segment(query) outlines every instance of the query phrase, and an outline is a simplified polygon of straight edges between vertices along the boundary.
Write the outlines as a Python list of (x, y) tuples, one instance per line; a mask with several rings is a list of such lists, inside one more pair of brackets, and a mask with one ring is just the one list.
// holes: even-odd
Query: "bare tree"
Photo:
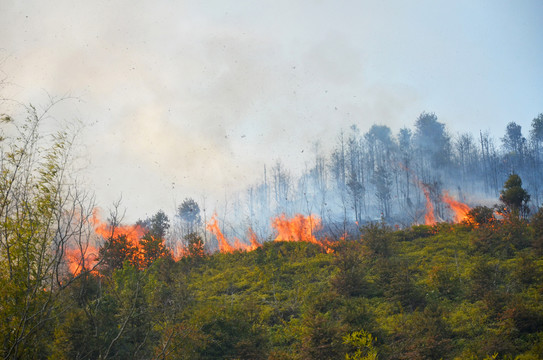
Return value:
[(274, 196), (276, 208), (276, 213), (288, 213), (289, 208), (291, 185), (291, 178), (289, 173), (284, 167), (280, 161), (278, 160), (275, 165), (272, 169), (273, 185)]

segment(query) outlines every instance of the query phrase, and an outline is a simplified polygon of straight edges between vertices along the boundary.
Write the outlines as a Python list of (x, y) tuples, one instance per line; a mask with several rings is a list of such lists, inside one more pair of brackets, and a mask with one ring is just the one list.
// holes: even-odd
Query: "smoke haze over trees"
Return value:
[(531, 198), (527, 206), (534, 210), (540, 206), (543, 199), (541, 174), (543, 162), (543, 113), (534, 118), (529, 129), (523, 129), (515, 122), (509, 122), (501, 139), (494, 139), (487, 132), (451, 134), (445, 124), (440, 122), (436, 114), (424, 112), (414, 121), (414, 128), (402, 128), (396, 133), (386, 125), (374, 125), (364, 134), (354, 125), (345, 131), (339, 129), (335, 144), (330, 153), (324, 153), (318, 143), (313, 149), (314, 161), (305, 165), (301, 172), (285, 168), (280, 159), (270, 168), (264, 167), (261, 182), (253, 185), (245, 192), (233, 196), (223, 218), (233, 228), (250, 226), (263, 238), (269, 236), (270, 223), (272, 216), (282, 213), (289, 215), (300, 213), (317, 215), (332, 229), (344, 231), (358, 224), (382, 219), (389, 224), (404, 226), (424, 223), (426, 192), (434, 207), (438, 221), (452, 221), (452, 214), (442, 199), (444, 191), (459, 201), (473, 205), (482, 204), (491, 205), (497, 202), (503, 184), (510, 174), (518, 174)]

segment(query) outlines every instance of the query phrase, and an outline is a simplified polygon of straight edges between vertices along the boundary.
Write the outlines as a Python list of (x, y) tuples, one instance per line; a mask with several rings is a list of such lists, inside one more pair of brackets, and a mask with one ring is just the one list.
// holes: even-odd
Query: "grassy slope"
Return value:
[[(202, 353), (210, 352), (209, 343), (219, 344), (219, 352), (230, 346), (233, 354), (251, 354), (255, 357), (298, 358), (311, 358), (315, 347), (321, 355), (344, 357), (344, 353), (355, 350), (342, 344), (342, 337), (351, 332), (364, 329), (376, 335), (380, 358), (479, 358), (497, 352), (503, 357), (524, 354), (525, 358), (535, 358), (543, 340), (542, 261), (529, 247), (496, 254), (481, 252), (473, 245), (480, 233), (467, 227), (443, 224), (434, 228), (420, 227), (398, 232), (385, 232), (394, 250), (389, 256), (376, 255), (368, 246), (365, 238), (358, 239), (329, 255), (313, 244), (301, 243), (268, 243), (252, 253), (214, 254), (192, 270), (189, 282), (194, 298), (190, 319), (196, 328), (203, 329)], [(345, 292), (338, 278), (348, 278), (353, 274), (358, 291)], [(342, 268), (341, 263), (347, 255), (357, 259)], [(523, 266), (533, 277), (523, 280)], [(249, 345), (259, 343), (256, 350)]]

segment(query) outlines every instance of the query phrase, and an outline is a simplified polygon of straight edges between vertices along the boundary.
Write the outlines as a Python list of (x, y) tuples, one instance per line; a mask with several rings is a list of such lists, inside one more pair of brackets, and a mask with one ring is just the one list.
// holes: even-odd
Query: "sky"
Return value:
[(434, 112), (452, 135), (467, 132), (489, 131), (498, 141), (510, 121), (520, 124), (526, 137), (533, 118), (543, 111), (543, 2), (539, 0), (503, 1), (499, 0), (439, 1), (432, 0), (328, 1), (321, 0), (225, 1), (79, 1), (67, 0), (33, 1), (0, 0), (0, 70), (5, 80), (0, 92), (3, 98), (45, 106), (50, 97), (67, 99), (54, 107), (54, 118), (81, 123), (78, 139), (86, 165), (82, 171), (85, 185), (95, 192), (97, 204), (106, 209), (121, 197), (128, 222), (149, 216), (162, 209), (171, 215), (184, 198), (192, 197), (211, 210), (234, 193), (262, 179), (264, 165), (272, 166), (278, 159), (295, 173), (313, 161), (316, 142), (324, 152), (334, 145), (340, 130), (355, 124), (365, 133), (373, 124), (388, 125), (395, 133), (402, 127), (412, 127), (421, 112)]

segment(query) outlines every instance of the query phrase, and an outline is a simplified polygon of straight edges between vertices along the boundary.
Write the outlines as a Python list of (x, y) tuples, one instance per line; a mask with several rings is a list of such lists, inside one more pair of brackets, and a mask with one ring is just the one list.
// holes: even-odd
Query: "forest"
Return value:
[(295, 177), (278, 162), (264, 173), (263, 181), (237, 196), (228, 213), (204, 215), (196, 201), (187, 196), (172, 220), (162, 211), (131, 225), (122, 223), (122, 204), (113, 203), (106, 220), (102, 220), (90, 189), (80, 186), (73, 157), (74, 131), (70, 127), (49, 135), (42, 130), (48, 114), (28, 105), (25, 119), (1, 114), (0, 253), (0, 355), (8, 359), (541, 359), (543, 352), (543, 215), (541, 185), (543, 113), (533, 120), (528, 140), (517, 123), (509, 123), (499, 146), (488, 134), (451, 136), (433, 113), (423, 113), (416, 119), (414, 130), (401, 129), (395, 137), (385, 125), (374, 125), (364, 135), (354, 126), (346, 133), (340, 132), (334, 150), (326, 156), (315, 146), (315, 162)]
[[(316, 142), (313, 149), (314, 162), (305, 164), (296, 171), (286, 168), (279, 158), (272, 166), (264, 167), (261, 181), (230, 197), (219, 211), (218, 219), (226, 234), (242, 238), (249, 227), (259, 238), (266, 239), (273, 235), (272, 220), (281, 213), (291, 217), (297, 214), (313, 215), (321, 219), (327, 232), (339, 236), (346, 232), (357, 232), (357, 225), (384, 220), (388, 225), (406, 227), (416, 224), (454, 220), (447, 198), (472, 206), (482, 205), (493, 206), (496, 202), (503, 184), (511, 173), (518, 173), (532, 198), (528, 205), (534, 213), (543, 203), (541, 168), (543, 160), (543, 113), (532, 119), (528, 138), (523, 135), (521, 126), (514, 122), (508, 124), (502, 137), (496, 141), (488, 132), (482, 131), (478, 134), (463, 133), (452, 135), (434, 113), (422, 112), (414, 122), (414, 129), (402, 128), (395, 135), (387, 125), (373, 125), (363, 134), (355, 124), (347, 131), (339, 131), (336, 142), (327, 154), (324, 150), (325, 146)], [(425, 219), (430, 202), (433, 209), (433, 220)]]

